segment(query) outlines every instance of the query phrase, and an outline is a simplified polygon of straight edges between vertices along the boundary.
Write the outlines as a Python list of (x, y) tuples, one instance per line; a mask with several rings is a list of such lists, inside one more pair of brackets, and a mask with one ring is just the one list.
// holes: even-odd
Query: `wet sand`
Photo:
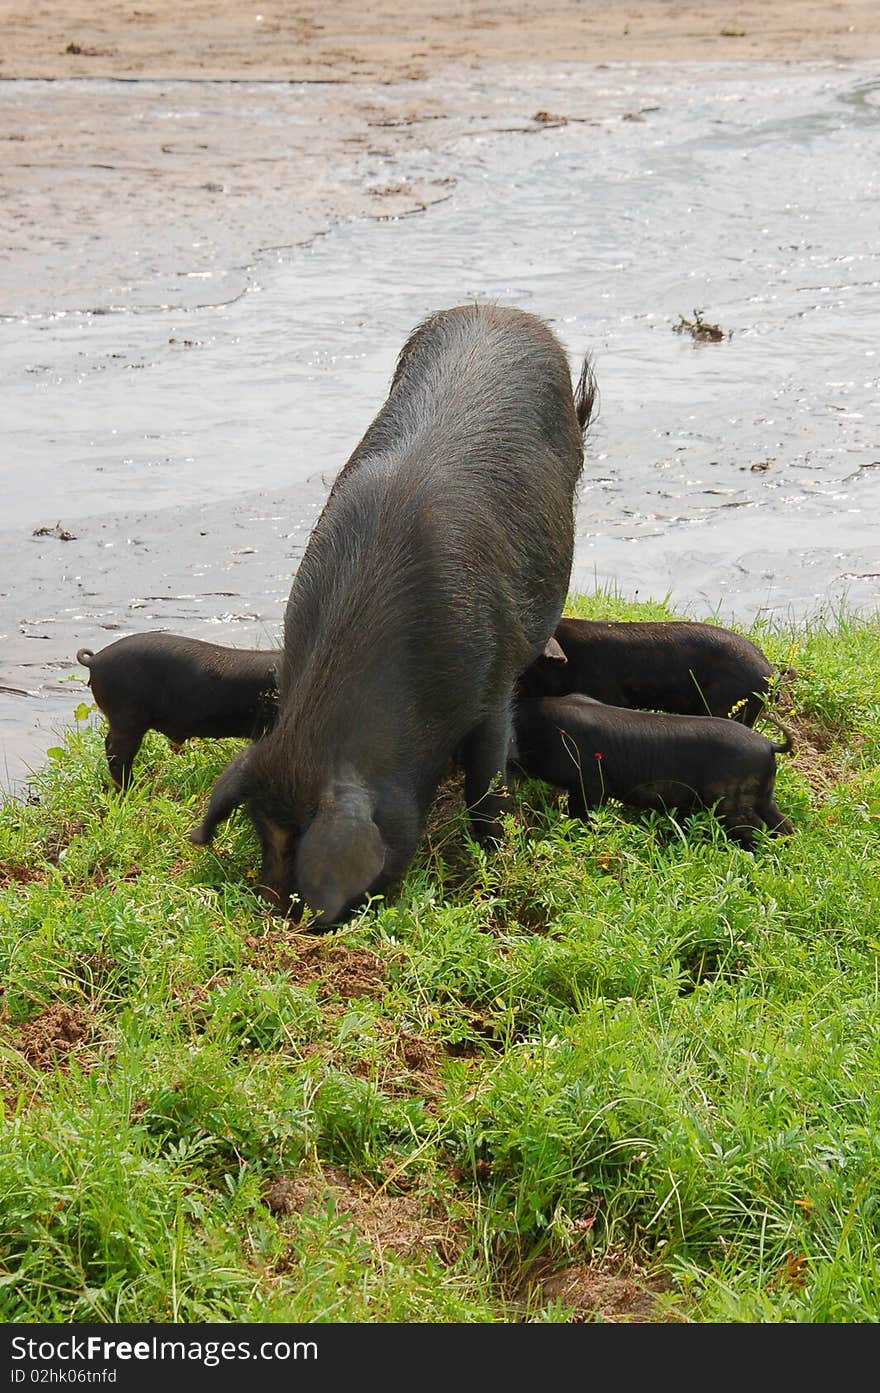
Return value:
[[(513, 135), (540, 139), (590, 126), (603, 134), (646, 119), (652, 75), (671, 73), (691, 92), (711, 69), (713, 83), (734, 83), (737, 70), (769, 74), (823, 62), (838, 70), (880, 55), (880, 25), (874, 3), (759, 5), (610, 5), (588, 14), (576, 5), (451, 7), (413, 21), (401, 6), (284, 7), (284, 16), (259, 7), (148, 3), (144, 7), (0, 4), (5, 46), (0, 69), (5, 157), (0, 169), (0, 351), (26, 392), (12, 414), (12, 451), (0, 475), (7, 503), (0, 529), (5, 568), (0, 590), (0, 787), (13, 787), (38, 763), (86, 692), (73, 653), (137, 628), (167, 628), (243, 645), (275, 642), (290, 578), (327, 485), (381, 399), (400, 332), (365, 334), (351, 270), (334, 297), (335, 255), (321, 262), (321, 238), (355, 218), (394, 228), (403, 218), (457, 210), (458, 167)], [(219, 411), (237, 349), (226, 333), (257, 343), (261, 322), (251, 309), (236, 319), (236, 306), (273, 291), (272, 268), (297, 268), (311, 248), (328, 284), (326, 306), (309, 306), (313, 346), (302, 391), (315, 393), (322, 448), (300, 469), (307, 484), (291, 494), (260, 474), (260, 456), (297, 446), (297, 426), (274, 415), (288, 374), (304, 370), (281, 338), (278, 381), (236, 381), (241, 398), (226, 434), (242, 462), (234, 489), (213, 481), (208, 467), (188, 494), (166, 434), (170, 418), (185, 451), (195, 428), (177, 398), (194, 417)], [(369, 373), (349, 416), (324, 362), (347, 354)], [(631, 547), (648, 515), (615, 539), (623, 572), (632, 574)], [(108, 438), (126, 429), (144, 445), (117, 459)], [(713, 575), (708, 559), (693, 578), (711, 612)], [(462, 294), (481, 293), (466, 257), (457, 263)], [(737, 471), (766, 464), (768, 486), (775, 486), (774, 461), (742, 454)], [(274, 333), (295, 300), (287, 280), (287, 300), (266, 317)], [(628, 511), (603, 512), (609, 536)], [(155, 382), (147, 395), (131, 388), (141, 374)], [(870, 547), (862, 540), (858, 564), (871, 572)], [(758, 529), (755, 545), (770, 547), (772, 528)], [(581, 347), (582, 325), (564, 327)], [(854, 405), (838, 387), (838, 411)], [(871, 460), (852, 466), (869, 478)], [(25, 447), (30, 419), (36, 447)]]
[(587, 5), (574, 0), (508, 0), (504, 3), (446, 3), (421, 12), (397, 0), (378, 0), (367, 7), (355, 0), (337, 0), (332, 6), (300, 0), (209, 3), (204, 0), (143, 0), (142, 5), (106, 0), (98, 8), (71, 0), (48, 0), (39, 6), (2, 0), (0, 18), (5, 39), (2, 69), (5, 77), (140, 77), (339, 82), (426, 79), (438, 65), (466, 63), (476, 68), (497, 64), (747, 58), (781, 60), (869, 58), (878, 56), (878, 17), (874, 0), (775, 0), (771, 5), (759, 0), (639, 0)]
[[(301, 242), (347, 216), (392, 217), (419, 210), (447, 192), (430, 179), (362, 182), (353, 166), (360, 157), (404, 159), (409, 150), (446, 150), (467, 131), (522, 125), (547, 114), (539, 88), (529, 106), (505, 102), (505, 77), (524, 64), (866, 60), (880, 56), (880, 11), (874, 0), (675, 3), (664, 0), (586, 6), (575, 1), (449, 4), (418, 15), (398, 0), (361, 5), (227, 3), (221, 7), (198, 0), (155, 0), (87, 6), (72, 0), (50, 0), (40, 6), (1, 0), (4, 157), (0, 168), (0, 314), (38, 313), (61, 308), (106, 308), (126, 292), (125, 303), (156, 303), (157, 287), (167, 293), (168, 269), (188, 260), (229, 270), (231, 291), (238, 285), (233, 269), (263, 247)], [(270, 88), (228, 113), (211, 84), (301, 84), (293, 120), (282, 110), (284, 93)], [(169, 115), (162, 84), (172, 80), (192, 82), (190, 113)], [(53, 80), (35, 105), (26, 101), (28, 80)], [(587, 119), (597, 113), (574, 108), (568, 118)], [(138, 84), (136, 112), (132, 108), (130, 85)]]

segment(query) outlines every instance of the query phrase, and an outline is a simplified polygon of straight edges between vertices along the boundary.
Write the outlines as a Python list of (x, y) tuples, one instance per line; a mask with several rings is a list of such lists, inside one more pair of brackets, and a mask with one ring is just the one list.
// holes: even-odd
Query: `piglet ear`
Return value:
[(540, 656), (542, 659), (554, 662), (568, 663), (567, 657), (557, 639), (552, 635), (547, 641)]
[(232, 812), (246, 800), (249, 790), (249, 762), (253, 747), (249, 747), (231, 761), (222, 772), (214, 786), (202, 822), (189, 830), (189, 840), (195, 845), (207, 845), (212, 839), (218, 825), (229, 817)]

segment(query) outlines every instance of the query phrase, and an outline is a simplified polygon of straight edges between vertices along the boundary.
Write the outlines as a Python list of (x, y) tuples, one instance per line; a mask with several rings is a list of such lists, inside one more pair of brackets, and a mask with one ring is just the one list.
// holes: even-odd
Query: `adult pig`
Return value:
[(153, 728), (177, 744), (195, 736), (255, 738), (269, 728), (277, 713), (277, 671), (280, 665), (281, 651), (238, 649), (159, 631), (149, 631), (120, 638), (96, 652), (84, 647), (77, 650), (77, 661), (89, 669), (88, 683), (95, 701), (108, 722), (105, 746), (110, 775), (117, 788), (123, 788), (131, 782), (133, 762), (146, 732)]
[(606, 705), (580, 693), (559, 697), (523, 699), (516, 706), (513, 763), (521, 772), (567, 790), (570, 816), (581, 818), (611, 796), (633, 807), (683, 811), (713, 807), (731, 837), (750, 848), (759, 829), (778, 835), (792, 834), (792, 825), (774, 802), (776, 755), (791, 749), (791, 738), (783, 726), (785, 740), (777, 743), (736, 721), (724, 718), (648, 712)]
[(587, 359), (574, 393), (566, 354), (546, 323), (518, 309), (466, 304), (437, 313), (416, 328), (402, 347), (386, 401), (335, 481), (293, 581), (286, 610), (279, 715), (276, 726), (228, 766), (216, 784), (202, 823), (189, 834), (196, 844), (205, 844), (232, 809), (244, 802), (262, 843), (261, 885), (276, 906), (286, 911), (292, 894), (310, 906), (318, 926), (337, 922), (369, 892), (377, 892), (401, 876), (416, 849), (432, 799), (453, 755), (461, 760), (473, 831), (484, 840), (497, 834), (509, 740), (515, 681), (551, 639), (565, 600), (572, 560), (575, 495), (596, 387)]
[[(566, 662), (541, 655), (521, 679), (517, 690), (522, 697), (557, 696), (580, 692), (608, 704), (682, 714), (729, 716), (751, 727), (762, 713), (773, 681), (774, 668), (759, 648), (743, 635), (717, 625), (693, 621), (594, 621), (566, 617), (559, 622), (554, 634)], [(780, 675), (787, 679), (794, 675), (790, 669)]]

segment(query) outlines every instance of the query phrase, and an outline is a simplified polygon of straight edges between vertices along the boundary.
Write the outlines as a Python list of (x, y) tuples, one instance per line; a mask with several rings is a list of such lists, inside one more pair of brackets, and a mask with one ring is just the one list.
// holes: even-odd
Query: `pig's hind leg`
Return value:
[(795, 831), (792, 824), (781, 811), (774, 800), (775, 762), (764, 778), (759, 780), (756, 787), (752, 784), (742, 791), (739, 798), (730, 800), (736, 805), (731, 816), (723, 812), (725, 822), (732, 826), (735, 822), (746, 826), (747, 837), (740, 836), (738, 829), (731, 832), (748, 847), (754, 843), (754, 833), (747, 830), (753, 828), (772, 836), (789, 836)]
[(715, 811), (725, 825), (728, 835), (750, 850), (754, 849), (757, 832), (764, 832), (772, 836), (792, 835), (794, 829), (792, 824), (779, 809), (771, 796), (757, 804), (749, 802), (736, 803), (731, 800), (721, 800)]
[(131, 782), (133, 763), (145, 733), (145, 729), (130, 730), (124, 731), (111, 726), (105, 737), (105, 750), (111, 778), (117, 789), (124, 791)]
[(794, 827), (791, 822), (781, 811), (772, 796), (768, 801), (764, 809), (763, 815), (768, 833), (773, 836), (787, 836), (794, 834)]
[(748, 850), (753, 850), (757, 831), (764, 830), (764, 823), (751, 802), (741, 801), (733, 797), (724, 797), (715, 806), (715, 813), (723, 825), (728, 836), (739, 843)]

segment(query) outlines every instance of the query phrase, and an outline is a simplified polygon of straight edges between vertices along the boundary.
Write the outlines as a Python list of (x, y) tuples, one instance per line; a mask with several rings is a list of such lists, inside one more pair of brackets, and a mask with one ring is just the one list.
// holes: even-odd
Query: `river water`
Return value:
[[(494, 77), (486, 105), (551, 91), (554, 107), (506, 131), (478, 123), (443, 153), (415, 148), (399, 159), (363, 156), (352, 177), (396, 183), (448, 177), (448, 196), (418, 216), (340, 222), (305, 245), (274, 247), (242, 265), (166, 273), (152, 305), (142, 286), (105, 304), (84, 283), (81, 305), (0, 319), (0, 376), (4, 385), (0, 520), (0, 641), (0, 786), (17, 788), (86, 694), (74, 652), (138, 629), (161, 628), (243, 646), (276, 643), (292, 574), (333, 478), (384, 398), (397, 352), (414, 324), (434, 310), (476, 298), (514, 304), (549, 318), (577, 368), (585, 351), (592, 355), (601, 397), (580, 493), (573, 590), (607, 585), (638, 599), (667, 597), (683, 614), (746, 623), (762, 613), (795, 621), (848, 607), (876, 610), (880, 591), (880, 77), (860, 65), (586, 67)], [(267, 88), (214, 85), (213, 99), (229, 106), (267, 99)], [(697, 342), (681, 322), (720, 325), (719, 341)], [(191, 85), (167, 83), (163, 101), (192, 103)], [(0, 296), (15, 275), (14, 256), (0, 270)], [(472, 100), (475, 78), (460, 81)]]

